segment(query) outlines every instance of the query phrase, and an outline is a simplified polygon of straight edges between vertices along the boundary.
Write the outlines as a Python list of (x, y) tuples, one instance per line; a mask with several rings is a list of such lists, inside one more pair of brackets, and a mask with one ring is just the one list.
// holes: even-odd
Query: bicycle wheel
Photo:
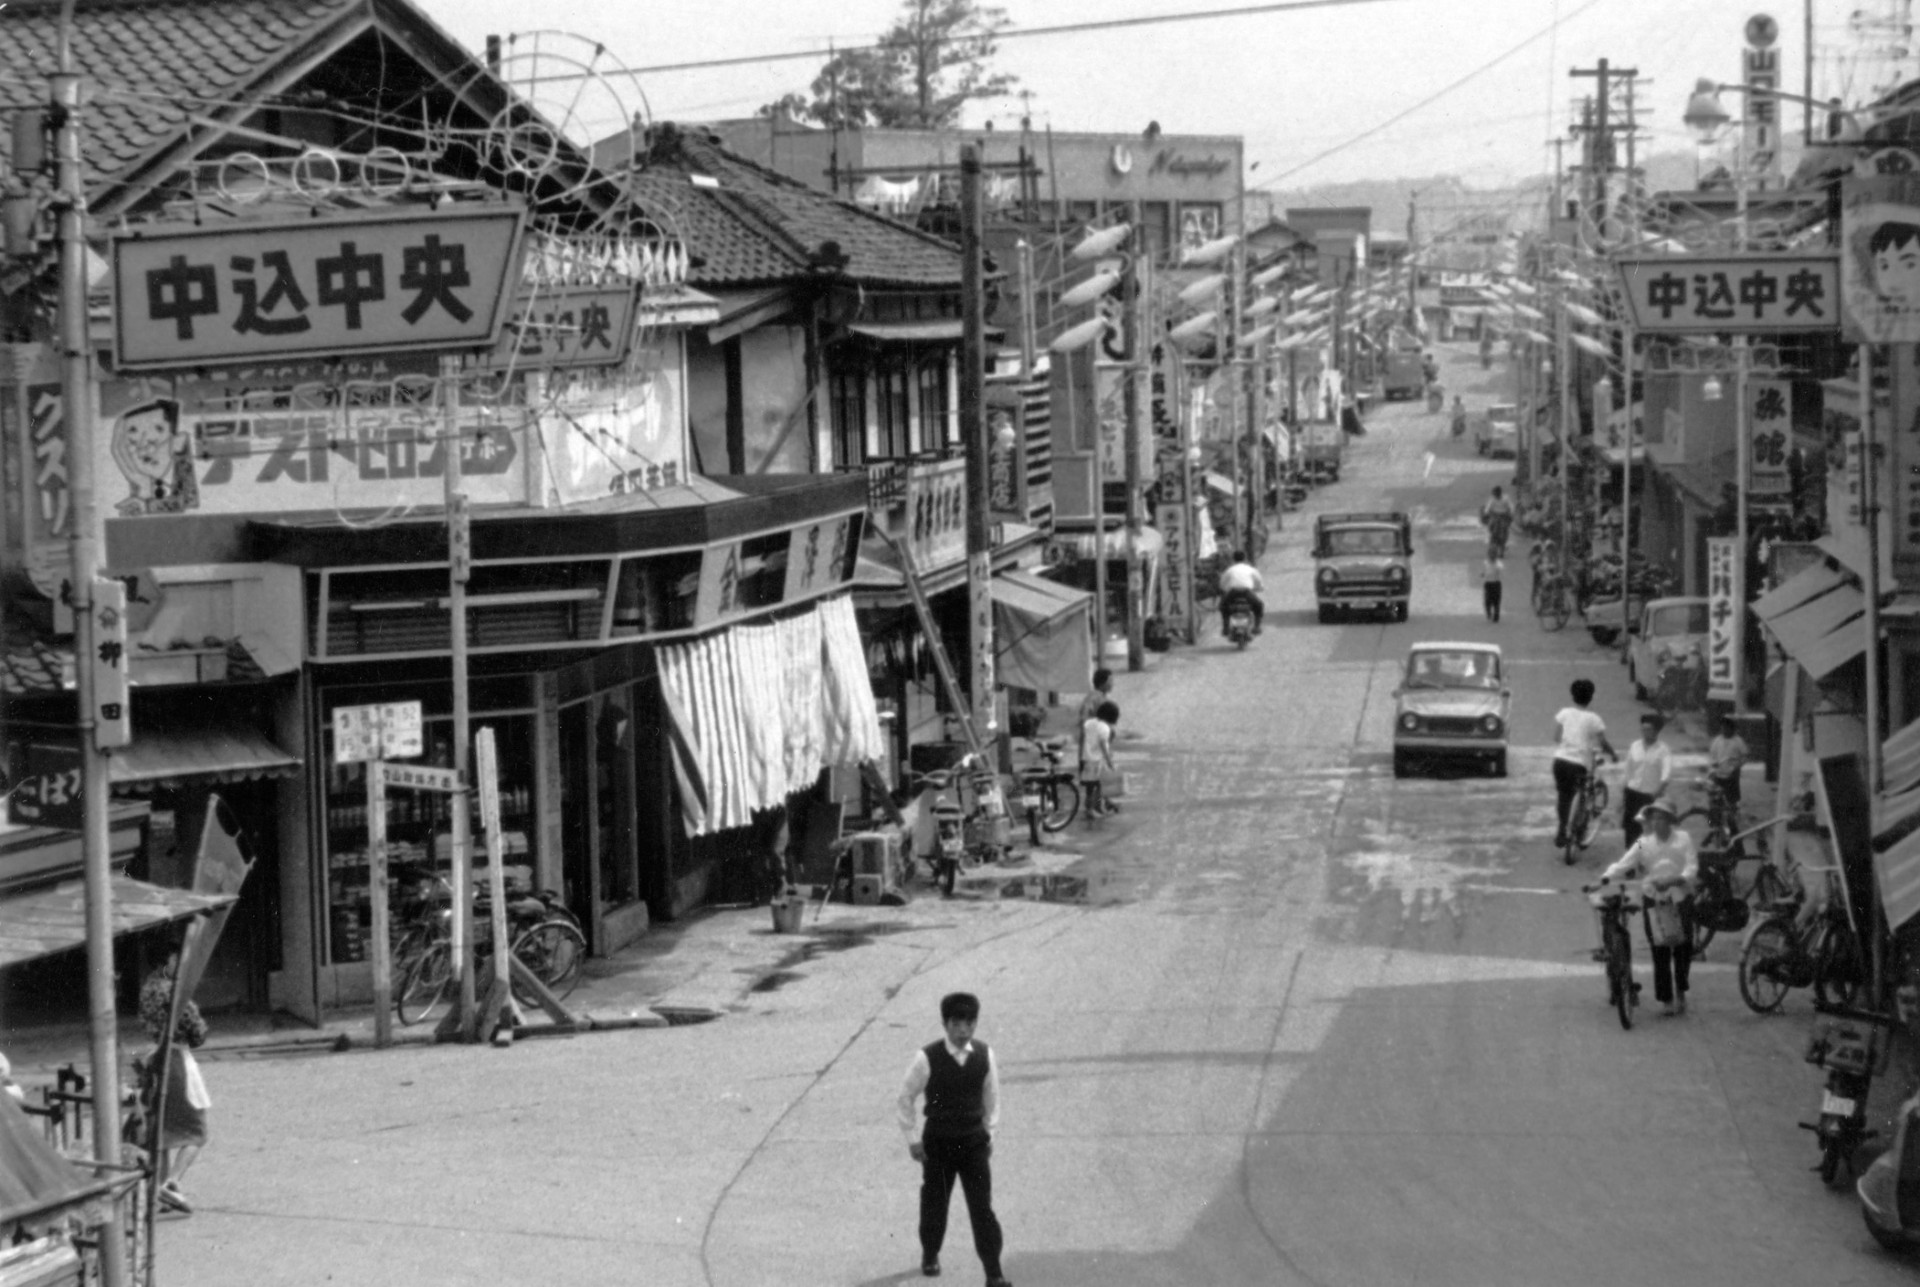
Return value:
[(404, 973), (397, 975), (400, 981), (395, 989), (394, 1002), (396, 1013), (402, 1023), (408, 1025), (421, 1021), (442, 999), (451, 978), (451, 959), (449, 945), (443, 940), (430, 945), (414, 959)]
[[(523, 932), (513, 943), (513, 955), (538, 977), (557, 998), (564, 999), (577, 986), (586, 952), (584, 936), (570, 920), (559, 916), (552, 916)], [(531, 999), (515, 994), (525, 1005)]]
[(1576, 861), (1579, 848), (1579, 839), (1586, 831), (1589, 824), (1586, 795), (1578, 792), (1574, 798), (1569, 814), (1565, 837), (1563, 839), (1563, 862), (1570, 866)]
[(1044, 784), (1041, 791), (1042, 805), (1041, 827), (1047, 833), (1056, 833), (1067, 828), (1078, 814), (1081, 801), (1078, 786), (1069, 779), (1057, 779)]
[(1607, 803), (1607, 791), (1605, 783), (1596, 779), (1589, 784), (1586, 806), (1576, 829), (1576, 838), (1581, 849), (1586, 849), (1598, 838), (1604, 826)]
[(1756, 928), (1750, 938), (1739, 962), (1738, 985), (1743, 1002), (1755, 1013), (1769, 1013), (1779, 1008), (1788, 990), (1783, 968), (1795, 952), (1791, 924), (1778, 919), (1770, 919)]
[(1635, 1003), (1630, 954), (1631, 947), (1627, 932), (1618, 922), (1610, 920), (1607, 936), (1608, 948), (1608, 972), (1610, 992), (1621, 1027), (1630, 1031), (1633, 1021), (1632, 1014)]
[(1864, 977), (1857, 946), (1850, 931), (1831, 924), (1824, 924), (1816, 928), (1808, 953), (1814, 962), (1813, 988), (1816, 1001), (1826, 1005), (1851, 1006), (1860, 990)]
[(1551, 583), (1543, 593), (1542, 601), (1537, 610), (1541, 627), (1548, 632), (1555, 632), (1565, 627), (1571, 615), (1572, 605), (1565, 587), (1557, 583)]

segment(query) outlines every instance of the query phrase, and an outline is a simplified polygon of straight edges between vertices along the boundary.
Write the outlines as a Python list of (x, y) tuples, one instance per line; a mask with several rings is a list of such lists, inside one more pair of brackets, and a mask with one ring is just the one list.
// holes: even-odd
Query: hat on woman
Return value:
[(1672, 803), (1664, 799), (1654, 799), (1641, 808), (1637, 816), (1637, 821), (1643, 824), (1647, 823), (1653, 815), (1657, 813), (1665, 816), (1671, 821), (1677, 820), (1677, 812)]

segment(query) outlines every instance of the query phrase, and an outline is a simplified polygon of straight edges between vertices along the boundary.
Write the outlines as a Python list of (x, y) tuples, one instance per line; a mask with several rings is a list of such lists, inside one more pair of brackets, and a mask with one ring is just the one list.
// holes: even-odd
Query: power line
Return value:
[(1271, 187), (1298, 173), (1387, 129), (1489, 71), (1538, 41), (1556, 33), (1559, 27), (1599, 4), (1601, 0), (1588, 1), (1563, 18), (1556, 18), (1546, 26), (1432, 94), (1380, 123), (1259, 184), (1250, 186), (1249, 191)]
[[(1008, 28), (988, 33), (944, 36), (931, 43), (942, 45), (965, 43), (981, 39), (984, 35), (996, 42), (1018, 39), (1124, 29), (1194, 21), (1253, 16), (1293, 11), (1384, 3), (1388, 0), (1284, 0), (1276, 3), (1265, 3), (1180, 14), (1163, 14), (1025, 28)], [(630, 69), (635, 75), (711, 69), (785, 61), (822, 59), (822, 50), (808, 50), (652, 65)], [(827, 57), (844, 53), (877, 51), (887, 47), (878, 41), (859, 45), (836, 46)]]

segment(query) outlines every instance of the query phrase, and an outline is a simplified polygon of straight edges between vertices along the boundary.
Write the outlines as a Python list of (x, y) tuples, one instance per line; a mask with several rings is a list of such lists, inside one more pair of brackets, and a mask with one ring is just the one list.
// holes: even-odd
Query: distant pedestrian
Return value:
[(1665, 722), (1657, 713), (1647, 713), (1640, 720), (1641, 736), (1628, 747), (1624, 760), (1622, 795), (1622, 827), (1625, 847), (1630, 848), (1641, 838), (1643, 826), (1640, 820), (1641, 811), (1656, 799), (1663, 796), (1671, 779), (1672, 761), (1669, 748), (1659, 740)]
[(1710, 741), (1708, 756), (1708, 772), (1710, 781), (1722, 791), (1732, 812), (1736, 817), (1742, 800), (1741, 785), (1742, 768), (1749, 754), (1749, 748), (1739, 732), (1739, 721), (1732, 716), (1725, 716), (1720, 721), (1718, 734)]
[(1489, 547), (1488, 554), (1482, 569), (1484, 608), (1488, 621), (1499, 622), (1502, 602), (1504, 563), (1493, 548)]
[(1109, 700), (1101, 703), (1082, 727), (1080, 774), (1086, 816), (1090, 822), (1114, 810), (1104, 797), (1103, 781), (1114, 772), (1112, 741), (1120, 712), (1117, 704)]
[[(190, 1051), (205, 1044), (209, 1030), (195, 1003), (186, 999), (172, 1035), (166, 1033), (175, 984), (177, 958), (154, 970), (142, 985), (139, 1000), (139, 1019), (156, 1048), (146, 1060), (137, 1062), (141, 1108), (146, 1117), (147, 1144), (155, 1157), (161, 1205), (185, 1215), (193, 1209), (179, 1183), (208, 1140), (207, 1113), (212, 1104), (198, 1064)], [(160, 1136), (153, 1139), (157, 1116)]]
[[(922, 1166), (919, 1224), (923, 1276), (938, 1277), (954, 1181), (959, 1180), (969, 1214), (976, 1249), (990, 1287), (1012, 1287), (1001, 1271), (1003, 1233), (992, 1206), (991, 1144), (1000, 1109), (998, 1069), (989, 1046), (973, 1037), (980, 1010), (978, 997), (958, 991), (941, 998), (940, 1011), (945, 1037), (922, 1048), (910, 1063), (898, 1100), (898, 1116), (911, 1158)], [(916, 1121), (916, 1103), (925, 1094), (924, 1128)]]
[(1113, 675), (1110, 669), (1102, 667), (1093, 671), (1091, 691), (1083, 698), (1078, 711), (1078, 726), (1083, 727), (1087, 720), (1094, 717), (1100, 705), (1109, 699), (1113, 686)]
[(1495, 486), (1490, 497), (1481, 509), (1480, 518), (1488, 533), (1490, 546), (1499, 558), (1504, 556), (1515, 515), (1512, 504), (1505, 498), (1502, 487)]

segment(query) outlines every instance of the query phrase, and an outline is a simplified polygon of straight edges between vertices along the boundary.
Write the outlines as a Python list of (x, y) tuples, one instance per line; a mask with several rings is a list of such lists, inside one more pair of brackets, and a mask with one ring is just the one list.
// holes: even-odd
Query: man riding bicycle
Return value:
[(1595, 770), (1597, 754), (1603, 752), (1611, 761), (1619, 758), (1606, 737), (1604, 720), (1589, 708), (1595, 693), (1595, 684), (1584, 678), (1573, 681), (1569, 689), (1573, 704), (1556, 713), (1557, 743), (1552, 767), (1557, 799), (1556, 849), (1566, 847), (1573, 803), (1585, 788), (1589, 775)]
[(1514, 521), (1514, 511), (1510, 502), (1505, 499), (1502, 487), (1494, 486), (1490, 499), (1483, 505), (1479, 518), (1488, 531), (1491, 556), (1497, 558), (1504, 557), (1511, 528)]

